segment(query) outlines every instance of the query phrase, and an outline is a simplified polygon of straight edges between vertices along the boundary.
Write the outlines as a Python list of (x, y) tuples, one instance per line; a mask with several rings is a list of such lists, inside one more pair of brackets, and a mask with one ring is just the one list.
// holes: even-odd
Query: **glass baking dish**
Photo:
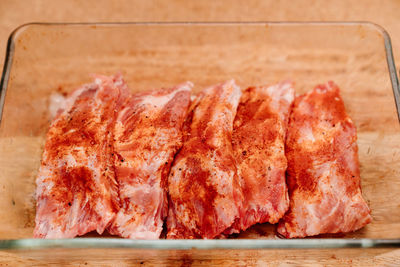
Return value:
[[(261, 22), (229, 23), (117, 23), (103, 24), (33, 23), (24, 25), (16, 29), (9, 38), (5, 64), (1, 82), (0, 175), (0, 249), (68, 248), (214, 249), (303, 248), (373, 247), (400, 247), (400, 142), (400, 129), (397, 110), (400, 105), (400, 91), (392, 54), (390, 39), (386, 31), (377, 25), (365, 22), (343, 23), (307, 23)], [(67, 93), (82, 84), (91, 81), (94, 73), (110, 75), (120, 71), (133, 91), (170, 86), (189, 80), (195, 83), (195, 92), (206, 86), (233, 78), (243, 87), (266, 84), (288, 79), (294, 80), (297, 95), (331, 79), (339, 85), (348, 112), (358, 128), (358, 140), (363, 194), (371, 207), (373, 222), (355, 233), (333, 235), (325, 235), (313, 238), (287, 240), (274, 237), (274, 226), (266, 224), (254, 226), (235, 238), (216, 240), (131, 240), (91, 234), (76, 239), (50, 240), (32, 239), (35, 213), (35, 179), (39, 166), (46, 133), (50, 121), (49, 106), (52, 93)]]

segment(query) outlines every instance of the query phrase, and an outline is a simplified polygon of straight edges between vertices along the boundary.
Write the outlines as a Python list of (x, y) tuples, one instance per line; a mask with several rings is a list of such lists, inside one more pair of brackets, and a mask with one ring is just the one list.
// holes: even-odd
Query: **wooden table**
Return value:
[[(32, 22), (103, 22), (146, 21), (372, 21), (382, 26), (388, 31), (392, 38), (395, 60), (400, 63), (400, 1), (393, 0), (379, 1), (365, 0), (361, 2), (353, 0), (344, 1), (321, 1), (303, 0), (294, 2), (274, 1), (261, 1), (251, 0), (245, 1), (233, 0), (211, 1), (213, 0), (197, 1), (174, 0), (170, 1), (116, 1), (96, 0), (76, 1), (44, 0), (29, 1), (4, 0), (0, 1), (0, 62), (3, 62), (7, 39), (12, 30), (23, 23)], [(0, 251), (0, 265), (10, 263), (15, 264), (44, 265), (53, 264), (78, 265), (129, 265), (133, 264), (154, 265), (180, 265), (184, 266), (197, 265), (262, 265), (278, 266), (307, 265), (314, 266), (339, 265), (362, 266), (379, 265), (400, 266), (400, 249), (347, 249), (325, 250), (211, 250), (207, 251), (195, 250), (186, 251), (118, 250), (87, 250), (77, 249), (66, 252), (62, 250), (38, 251)]]

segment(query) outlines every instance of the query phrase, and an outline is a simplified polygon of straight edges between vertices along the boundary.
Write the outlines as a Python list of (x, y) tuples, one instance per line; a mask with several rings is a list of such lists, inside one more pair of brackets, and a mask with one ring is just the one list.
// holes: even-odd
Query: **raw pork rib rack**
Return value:
[(238, 167), (238, 172), (244, 197), (244, 201), (240, 217), (236, 221), (229, 232), (238, 232), (258, 223), (277, 223), (287, 210), (289, 206), (289, 201), (285, 177), (285, 173), (287, 165), (284, 148), (288, 119), (292, 103), (294, 99), (294, 90), (290, 82), (285, 82), (270, 86), (252, 87), (244, 91), (235, 120), (232, 140), (234, 153)]
[(290, 197), (290, 209), (278, 226), (278, 232), (286, 238), (311, 236), (326, 233), (334, 233), (356, 231), (371, 221), (370, 211), (361, 194), (359, 165), (358, 161), (356, 137), (356, 129), (351, 119), (347, 116), (343, 102), (339, 94), (339, 89), (334, 83), (330, 82), (325, 85), (320, 85), (308, 93), (297, 98), (290, 119), (286, 145), (288, 162), (288, 175), (287, 179)]
[(242, 203), (242, 196), (236, 172), (236, 166), (231, 141), (233, 122), (241, 94), (240, 88), (232, 80), (225, 83), (207, 88), (201, 92), (194, 103), (186, 125), (187, 134), (182, 149), (176, 156), (169, 178), (170, 207), (167, 222), (168, 233), (166, 238), (214, 238), (230, 226), (239, 215), (239, 211)]
[(41, 165), (37, 179), (36, 199), (37, 204), (34, 236), (42, 238), (71, 238), (95, 230), (101, 234), (113, 219), (118, 208), (118, 189), (112, 170), (113, 160), (111, 155), (112, 151), (112, 138), (111, 133), (115, 116), (116, 104), (124, 84), (120, 76), (110, 77), (98, 76), (93, 84), (86, 85), (78, 89), (68, 98), (65, 110), (59, 111), (48, 132)]
[(114, 130), (115, 175), (119, 185), (119, 195), (121, 203), (121, 207), (109, 229), (110, 233), (124, 237), (146, 239), (155, 239), (159, 238), (168, 209), (166, 186), (171, 163), (175, 154), (182, 144), (182, 126), (188, 112), (192, 83), (187, 83), (170, 89), (159, 90), (136, 94), (130, 97), (118, 115)]
[(372, 221), (370, 210), (362, 196), (361, 190), (355, 126), (347, 114), (337, 86), (330, 82), (296, 98), (292, 83), (284, 82), (269, 86), (251, 87), (242, 91), (233, 80), (206, 88), (191, 101), (192, 83), (186, 82), (175, 87), (131, 94), (121, 76), (96, 76), (95, 82), (78, 88), (64, 102), (50, 126), (37, 179), (36, 197), (37, 205), (34, 234), (38, 238), (72, 238), (95, 230), (101, 235), (106, 229), (111, 234), (134, 239), (159, 239), (166, 222), (166, 239), (221, 238), (242, 231), (257, 223), (279, 223), (277, 230), (280, 236), (294, 238), (324, 234), (356, 231)]

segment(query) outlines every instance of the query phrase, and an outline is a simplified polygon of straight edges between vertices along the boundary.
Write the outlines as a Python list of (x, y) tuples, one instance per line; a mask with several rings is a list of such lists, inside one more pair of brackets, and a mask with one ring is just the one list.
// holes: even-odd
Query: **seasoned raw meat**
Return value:
[(114, 217), (118, 207), (118, 201), (117, 186), (112, 168), (113, 163), (112, 152), (112, 129), (115, 118), (116, 103), (120, 95), (120, 91), (126, 89), (121, 76), (109, 77), (97, 76), (95, 82), (84, 86), (78, 89), (66, 100), (65, 109), (59, 111), (48, 132), (41, 165), (37, 179), (36, 199), (37, 205), (34, 236), (41, 238), (71, 238), (95, 230), (101, 234)]
[(241, 94), (240, 88), (232, 80), (203, 90), (192, 105), (191, 111), (185, 125), (186, 133), (184, 144), (181, 150), (175, 159), (168, 181), (170, 198), (167, 222), (168, 233), (166, 238), (214, 238), (228, 228), (238, 216), (242, 198), (231, 141), (233, 122)]
[(361, 194), (359, 165), (358, 161), (356, 137), (356, 129), (353, 123), (346, 113), (344, 105), (339, 93), (339, 89), (334, 83), (330, 82), (324, 85), (320, 85), (308, 93), (297, 98), (290, 118), (286, 144), (286, 153), (288, 161), (287, 179), (290, 199), (290, 207), (278, 227), (278, 232), (288, 238), (311, 236), (326, 233), (350, 232), (361, 228), (371, 221), (370, 211)]
[(237, 232), (241, 230), (245, 230), (250, 226), (257, 223), (277, 223), (287, 210), (289, 206), (289, 202), (285, 174), (287, 163), (285, 153), (285, 140), (290, 109), (294, 98), (294, 90), (290, 82), (284, 82), (271, 86), (251, 87), (243, 92), (234, 123), (234, 128), (232, 140), (234, 153), (238, 166), (238, 172), (244, 197), (244, 201), (240, 217), (236, 220), (231, 232)]
[(109, 230), (110, 233), (130, 238), (141, 239), (155, 239), (159, 238), (163, 225), (163, 220), (167, 214), (168, 208), (166, 190), (167, 180), (173, 158), (178, 149), (182, 146), (182, 127), (186, 117), (190, 103), (190, 99), (192, 84), (188, 82), (174, 88), (151, 91), (133, 95), (119, 113), (115, 124), (114, 135), (115, 170), (117, 180), (119, 184), (119, 193), (121, 208)]

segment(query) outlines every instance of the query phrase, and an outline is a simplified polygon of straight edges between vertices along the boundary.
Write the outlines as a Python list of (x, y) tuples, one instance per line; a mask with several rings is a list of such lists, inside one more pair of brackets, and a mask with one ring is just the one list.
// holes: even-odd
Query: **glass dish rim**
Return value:
[[(0, 249), (36, 249), (59, 248), (121, 248), (144, 249), (223, 249), (276, 249), (295, 248), (304, 249), (313, 248), (317, 249), (334, 248), (384, 248), (393, 247), (400, 248), (400, 237), (395, 239), (339, 238), (330, 238), (324, 239), (316, 238), (294, 239), (227, 239), (205, 240), (196, 239), (194, 240), (138, 240), (115, 238), (86, 238), (64, 239), (6, 239), (0, 240)], [(388, 68), (399, 121), (400, 121), (400, 86), (394, 60), (390, 36), (386, 30), (378, 24), (366, 21), (328, 21), (324, 22), (312, 21), (299, 22), (299, 21), (288, 22), (284, 21), (245, 21), (241, 22), (231, 21), (220, 21), (216, 22), (210, 21), (204, 22), (200, 21), (192, 22), (156, 22), (108, 22), (104, 23), (92, 22), (79, 23), (49, 22), (34, 22), (23, 24), (13, 30), (8, 39), (3, 69), (0, 84), (0, 123), (1, 123), (6, 91), (12, 66), (16, 34), (28, 27), (36, 25), (41, 26), (138, 26), (165, 25), (175, 26), (194, 25), (213, 25), (224, 26), (247, 25), (263, 25), (316, 26), (320, 25), (335, 26), (363, 25), (373, 27), (383, 36)]]

